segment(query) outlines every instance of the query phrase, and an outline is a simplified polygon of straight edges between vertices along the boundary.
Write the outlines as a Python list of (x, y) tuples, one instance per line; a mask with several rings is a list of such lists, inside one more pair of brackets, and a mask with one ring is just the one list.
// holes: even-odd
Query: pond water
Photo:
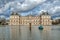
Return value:
[(29, 26), (0, 26), (0, 40), (60, 40), (60, 26), (50, 26), (53, 28), (49, 31), (46, 31), (40, 30), (39, 31), (38, 26), (32, 26), (30, 31), (29, 29)]

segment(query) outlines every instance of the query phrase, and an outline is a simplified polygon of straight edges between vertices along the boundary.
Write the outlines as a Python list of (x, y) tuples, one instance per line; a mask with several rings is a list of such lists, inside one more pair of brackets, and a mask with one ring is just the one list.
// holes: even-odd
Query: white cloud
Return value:
[[(0, 13), (4, 13), (4, 11), (8, 10), (9, 7), (11, 7), (10, 11), (13, 11), (14, 10), (14, 11), (26, 11), (35, 8), (37, 5), (39, 5), (39, 8), (38, 9), (35, 9), (36, 11), (35, 12), (37, 11), (39, 14), (41, 11), (48, 11), (49, 13), (53, 14), (57, 12), (60, 12), (60, 0), (26, 0), (24, 2), (20, 3), (20, 0), (17, 1), (17, 0), (16, 1), (9, 2), (5, 4), (4, 7), (0, 8)], [(39, 4), (41, 4), (40, 6)], [(29, 12), (27, 12), (29, 14)], [(52, 2), (51, 2), (52, 1)], [(32, 12), (33, 12), (33, 11)], [(33, 14), (34, 14), (34, 13)]]
[(47, 12), (47, 10), (46, 10), (42, 10), (38, 13)]
[(0, 18), (6, 18), (4, 19), (9, 20), (9, 17), (7, 17), (4, 15), (0, 15)]
[(52, 4), (52, 6), (49, 11), (51, 11), (53, 14), (60, 11), (60, 0), (54, 0)]
[(52, 18), (55, 20), (60, 19), (60, 17), (55, 17), (57, 18)]
[(6, 20), (9, 20), (11, 18), (7, 17)]
[(41, 5), (40, 6), (41, 11), (42, 10), (46, 10), (50, 13), (53, 14), (60, 11), (60, 0), (52, 0), (52, 2), (50, 1), (48, 1), (44, 3)]
[(5, 16), (4, 15), (0, 15), (1, 18), (5, 18)]
[(60, 11), (60, 6), (56, 6), (50, 9), (51, 10), (53, 14)]
[(10, 2), (5, 4), (4, 7), (0, 8), (0, 13), (3, 13), (5, 11), (11, 6), (11, 11), (14, 10), (18, 11), (16, 10), (21, 11), (26, 11), (31, 9), (35, 7), (43, 2), (47, 1), (45, 0), (25, 0), (22, 4), (18, 1), (16, 1)]

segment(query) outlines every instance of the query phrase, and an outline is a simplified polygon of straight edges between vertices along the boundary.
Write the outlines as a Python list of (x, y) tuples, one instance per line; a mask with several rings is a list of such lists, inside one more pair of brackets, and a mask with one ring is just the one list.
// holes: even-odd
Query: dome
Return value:
[(12, 12), (11, 15), (17, 15), (22, 16), (20, 15), (16, 12)]

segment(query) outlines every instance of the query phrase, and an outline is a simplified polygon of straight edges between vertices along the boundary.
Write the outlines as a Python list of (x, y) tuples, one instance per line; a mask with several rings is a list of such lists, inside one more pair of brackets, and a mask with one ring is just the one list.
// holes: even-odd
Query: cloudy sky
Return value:
[(60, 16), (60, 0), (0, 0), (0, 17), (6, 17), (4, 18), (8, 19), (12, 11), (17, 12), (22, 15), (24, 16), (29, 14), (32, 13), (32, 15), (38, 15), (42, 12), (40, 11), (48, 11), (49, 13), (50, 14), (51, 14), (53, 18), (58, 17)]

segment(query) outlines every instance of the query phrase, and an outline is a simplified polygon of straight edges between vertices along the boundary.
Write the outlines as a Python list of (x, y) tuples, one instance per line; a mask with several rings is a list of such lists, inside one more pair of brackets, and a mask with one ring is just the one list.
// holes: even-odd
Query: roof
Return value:
[(12, 11), (11, 15), (17, 15), (22, 16), (18, 14), (19, 13), (13, 12)]
[[(44, 12), (43, 10), (42, 14), (41, 14), (37, 16), (47, 15), (51, 15), (47, 12)], [(22, 16), (18, 14), (19, 13), (13, 12), (12, 11), (11, 15), (17, 15)], [(33, 17), (38, 15), (28, 14), (30, 15), (25, 15), (28, 16), (33, 16)]]
[(41, 15), (49, 15), (49, 13), (48, 12), (44, 12), (44, 10)]

